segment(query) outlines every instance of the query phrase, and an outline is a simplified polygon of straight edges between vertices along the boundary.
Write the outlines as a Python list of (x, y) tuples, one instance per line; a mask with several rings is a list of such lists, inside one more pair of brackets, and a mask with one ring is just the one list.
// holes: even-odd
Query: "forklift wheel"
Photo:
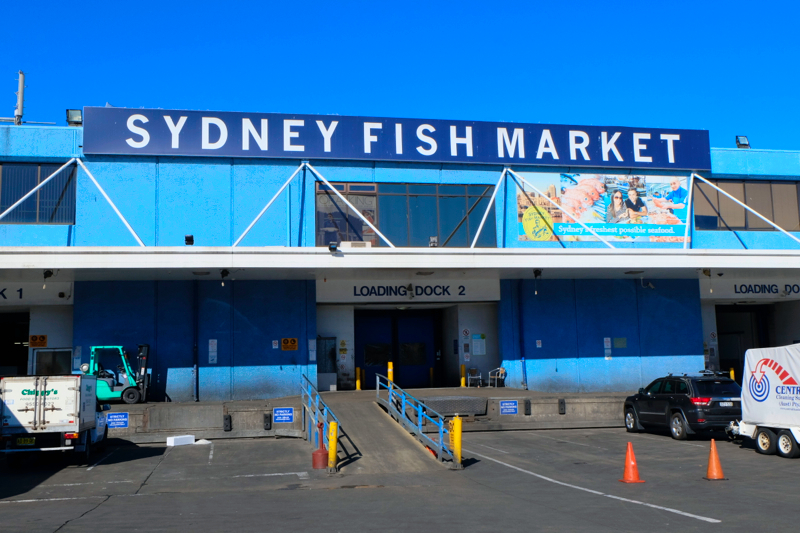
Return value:
[(141, 398), (141, 395), (139, 390), (135, 388), (128, 388), (123, 391), (122, 396), (122, 400), (127, 404), (135, 404), (139, 402)]

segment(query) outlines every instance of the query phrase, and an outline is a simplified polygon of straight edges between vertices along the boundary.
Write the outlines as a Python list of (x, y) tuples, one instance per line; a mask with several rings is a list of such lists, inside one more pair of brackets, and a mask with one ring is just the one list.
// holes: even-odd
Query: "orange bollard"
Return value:
[(645, 481), (639, 479), (638, 469), (633, 449), (631, 442), (628, 442), (625, 460), (625, 465), (623, 479), (618, 480), (625, 483), (644, 483)]
[(714, 438), (711, 442), (709, 458), (709, 462), (707, 470), (707, 474), (703, 479), (710, 480), (727, 480), (724, 476)]

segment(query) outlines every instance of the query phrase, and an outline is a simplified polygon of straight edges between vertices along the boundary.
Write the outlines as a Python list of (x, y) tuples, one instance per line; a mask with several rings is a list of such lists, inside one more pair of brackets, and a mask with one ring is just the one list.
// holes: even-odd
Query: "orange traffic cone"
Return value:
[(712, 439), (710, 448), (709, 461), (707, 470), (707, 474), (703, 479), (712, 480), (727, 480), (724, 476), (714, 439)]
[(645, 481), (639, 479), (638, 469), (633, 449), (631, 442), (628, 442), (625, 460), (625, 465), (623, 479), (618, 480), (625, 483), (644, 483)]

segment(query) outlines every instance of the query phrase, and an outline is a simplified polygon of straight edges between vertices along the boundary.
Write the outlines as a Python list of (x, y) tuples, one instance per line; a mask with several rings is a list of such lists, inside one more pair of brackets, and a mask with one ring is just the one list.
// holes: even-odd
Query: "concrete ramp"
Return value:
[(355, 391), (350, 392), (322, 393), (321, 397), (339, 419), (343, 432), (341, 443), (351, 456), (340, 463), (340, 470), (345, 473), (362, 473), (366, 474), (435, 471), (443, 468), (414, 437), (410, 435), (375, 402), (375, 391)]

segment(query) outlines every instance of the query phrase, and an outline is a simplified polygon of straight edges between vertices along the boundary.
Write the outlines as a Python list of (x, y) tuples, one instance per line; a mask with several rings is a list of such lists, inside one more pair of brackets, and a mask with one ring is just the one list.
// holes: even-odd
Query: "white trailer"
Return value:
[(31, 376), (7, 377), (0, 379), (0, 453), (11, 454), (25, 452), (70, 451), (78, 455), (79, 461), (88, 463), (93, 445), (97, 444), (107, 437), (106, 415), (103, 411), (108, 407), (98, 405), (96, 394), (96, 377), (83, 375), (59, 375), (55, 376)]
[(748, 350), (745, 355), (745, 364), (742, 376), (742, 420), (731, 424), (730, 431), (735, 435), (741, 435), (755, 439), (756, 449), (761, 454), (773, 454), (777, 452), (780, 456), (791, 458), (800, 456), (800, 372), (800, 343), (789, 346)]

